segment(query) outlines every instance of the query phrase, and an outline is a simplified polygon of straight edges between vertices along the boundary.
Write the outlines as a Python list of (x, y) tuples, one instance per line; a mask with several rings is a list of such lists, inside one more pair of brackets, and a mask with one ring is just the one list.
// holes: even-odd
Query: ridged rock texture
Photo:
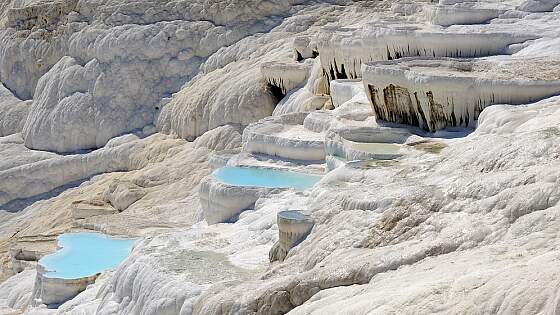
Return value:
[[(142, 315), (371, 314), (556, 314), (560, 308), (560, 128), (560, 0), (408, 1), (297, 0), (0, 0), (0, 314), (135, 314)], [(57, 237), (64, 233), (90, 231), (137, 239), (129, 256), (116, 267), (84, 281), (72, 279), (54, 284), (62, 289), (41, 299), (41, 258), (57, 250)], [(249, 168), (272, 175), (245, 187), (216, 176), (219, 167)], [(290, 172), (318, 175), (308, 188), (265, 188), (261, 181), (281, 179)], [(285, 216), (295, 209), (303, 216)]]

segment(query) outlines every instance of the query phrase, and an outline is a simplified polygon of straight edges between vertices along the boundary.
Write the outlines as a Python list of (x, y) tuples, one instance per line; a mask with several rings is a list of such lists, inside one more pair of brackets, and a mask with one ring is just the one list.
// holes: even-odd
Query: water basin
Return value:
[(297, 221), (301, 221), (308, 220), (309, 216), (297, 210), (285, 210), (287, 211), (282, 211), (278, 213), (278, 217), (283, 219)]
[(368, 160), (363, 160), (351, 161), (346, 164), (349, 167), (359, 169), (375, 169), (385, 167), (389, 167), (394, 166), (398, 164), (398, 161), (392, 160), (379, 160), (372, 159)]
[(259, 187), (272, 188), (293, 188), (297, 190), (303, 190), (311, 187), (317, 183), (322, 177), (319, 175), (315, 175), (298, 172), (284, 170), (252, 167), (224, 167), (219, 169), (215, 173), (215, 177), (220, 181), (226, 184), (237, 186)]
[(369, 143), (351, 142), (352, 148), (359, 151), (376, 154), (391, 155), (395, 155), (399, 154), (400, 145), (392, 143)]
[(133, 239), (115, 238), (99, 233), (66, 233), (59, 236), (58, 243), (61, 249), (54, 253), (41, 258), (39, 262), (46, 270), (44, 276), (48, 278), (75, 279), (91, 276), (103, 271), (117, 266), (129, 255), (135, 240)]

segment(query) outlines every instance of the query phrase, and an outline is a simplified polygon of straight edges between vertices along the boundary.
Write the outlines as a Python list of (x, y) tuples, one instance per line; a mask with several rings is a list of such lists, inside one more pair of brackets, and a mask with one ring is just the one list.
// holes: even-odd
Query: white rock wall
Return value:
[[(161, 98), (179, 90), (182, 85), (196, 74), (201, 63), (220, 48), (232, 44), (250, 34), (270, 29), (290, 6), (282, 1), (271, 1), (258, 7), (258, 1), (238, 3), (234, 1), (220, 3), (179, 1), (166, 5), (158, 2), (124, 1), (115, 0), (99, 3), (92, 1), (57, 1), (58, 9), (52, 4), (29, 5), (7, 12), (9, 28), (0, 31), (0, 80), (21, 99), (34, 98), (33, 116), (25, 129), (26, 145), (31, 148), (61, 152), (72, 152), (76, 150), (101, 147), (112, 137), (152, 124), (155, 116), (160, 110), (158, 105)], [(68, 67), (65, 56), (71, 57), (81, 66), (89, 65), (89, 74), (77, 76), (55, 74)], [(40, 78), (49, 71), (36, 90)], [(51, 96), (43, 95), (47, 87)], [(86, 112), (80, 106), (91, 109)]]
[[(560, 80), (539, 79), (538, 75), (534, 80), (512, 78), (505, 80), (497, 78), (483, 72), (472, 74), (467, 70), (451, 68), (457, 73), (451, 75), (438, 73), (437, 67), (430, 70), (433, 65), (429, 62), (412, 61), (411, 64), (426, 65), (428, 70), (420, 71), (404, 66), (398, 66), (398, 62), (389, 67), (380, 64), (364, 65), (362, 69), (364, 86), (368, 92), (368, 96), (378, 118), (391, 122), (402, 123), (416, 126), (432, 132), (448, 127), (474, 127), (481, 111), (486, 107), (493, 104), (524, 104), (555, 95), (560, 94)], [(441, 65), (443, 69), (448, 68), (443, 60)]]
[(31, 105), (31, 101), (23, 101), (14, 96), (11, 91), (10, 91), (4, 86), (0, 84), (0, 137), (2, 137), (16, 133), (21, 132), (27, 118)]
[(505, 32), (483, 31), (474, 26), (472, 30), (465, 29), (460, 32), (446, 32), (439, 30), (424, 30), (415, 25), (398, 25), (368, 24), (361, 28), (353, 29), (332, 29), (321, 32), (318, 36), (318, 46), (322, 67), (329, 80), (340, 79), (352, 79), (361, 77), (361, 65), (368, 62), (398, 59), (404, 57), (420, 56), (427, 57), (460, 57), (464, 58), (503, 54), (508, 46), (515, 43), (520, 43), (536, 37), (536, 35), (528, 35), (518, 31), (510, 33)]

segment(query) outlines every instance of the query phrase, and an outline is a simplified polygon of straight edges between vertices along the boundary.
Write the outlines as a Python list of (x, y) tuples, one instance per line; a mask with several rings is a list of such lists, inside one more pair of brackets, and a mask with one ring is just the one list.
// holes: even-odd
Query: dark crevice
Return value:
[(299, 51), (295, 50), (296, 56), (296, 61), (299, 61), (297, 62), (304, 60), (304, 59)]
[(348, 75), (346, 73), (345, 69), (344, 64), (341, 64), (341, 69), (339, 73), (337, 73), (337, 78), (340, 79), (348, 79)]
[(274, 99), (277, 104), (284, 98), (286, 94), (283, 92), (282, 88), (276, 85), (274, 85), (269, 82), (268, 84), (267, 82), (267, 89)]

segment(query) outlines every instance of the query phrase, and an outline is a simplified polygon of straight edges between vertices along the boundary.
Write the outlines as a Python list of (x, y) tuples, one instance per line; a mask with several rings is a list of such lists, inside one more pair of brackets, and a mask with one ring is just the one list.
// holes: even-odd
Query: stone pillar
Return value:
[(277, 216), (277, 221), (279, 232), (279, 241), (274, 245), (269, 254), (269, 258), (271, 262), (278, 260), (283, 261), (290, 249), (296, 246), (304, 240), (311, 230), (314, 224), (309, 215), (307, 215), (300, 211), (296, 210), (280, 211)]

